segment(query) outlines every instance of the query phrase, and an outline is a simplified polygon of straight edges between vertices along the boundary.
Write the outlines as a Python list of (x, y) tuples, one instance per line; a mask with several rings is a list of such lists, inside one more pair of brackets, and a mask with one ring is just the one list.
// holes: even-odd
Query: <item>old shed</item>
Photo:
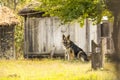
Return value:
[(70, 34), (70, 36), (71, 40), (84, 50), (86, 53), (91, 52), (91, 40), (93, 40), (98, 43), (101, 36), (101, 32), (99, 27), (98, 29), (98, 25), (93, 25), (91, 21), (86, 19), (85, 21), (85, 25), (81, 28), (80, 29), (80, 24), (76, 22), (77, 23), (71, 24), (69, 24), (61, 25), (61, 21), (57, 18), (56, 17), (52, 17), (46, 16), (48, 17), (44, 17), (41, 15), (45, 12), (37, 11), (33, 8), (40, 4), (37, 2), (33, 2), (23, 8), (20, 12), (19, 10), (19, 15), (20, 15), (24, 17), (24, 56), (26, 57), (40, 55), (45, 54), (43, 55), (51, 53), (53, 49), (54, 50), (55, 49), (54, 53), (56, 54), (60, 54), (64, 53), (64, 48), (62, 42), (62, 35), (65, 34)]
[(14, 58), (15, 57), (15, 53), (14, 50), (15, 52), (14, 41), (14, 35), (15, 25), (18, 24), (18, 20), (15, 16), (13, 12), (13, 11), (8, 8), (4, 6), (0, 7), (0, 58), (4, 57), (8, 59)]

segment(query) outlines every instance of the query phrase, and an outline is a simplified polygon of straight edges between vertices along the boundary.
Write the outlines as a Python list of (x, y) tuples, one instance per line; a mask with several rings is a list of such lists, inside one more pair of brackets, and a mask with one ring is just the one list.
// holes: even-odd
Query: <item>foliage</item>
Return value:
[(33, 0), (0, 0), (1, 5), (7, 6), (8, 7), (14, 10), (16, 9), (19, 10), (17, 9), (24, 7), (22, 6), (26, 6), (24, 5), (28, 3)]
[[(18, 16), (16, 17), (20, 20), (20, 24), (16, 26), (15, 33), (15, 46), (17, 57), (19, 57), (23, 54), (24, 48), (23, 49), (24, 45), (24, 28), (23, 21), (24, 19), (22, 17)], [(18, 13), (18, 11), (22, 9), (25, 5), (29, 3), (31, 0), (20, 0), (16, 7), (16, 11), (14, 12)]]
[(12, 9), (14, 9), (14, 0), (0, 0), (1, 5), (3, 5), (7, 6)]
[(19, 57), (23, 52), (23, 42), (24, 38), (23, 40), (24, 36), (23, 38), (24, 33), (23, 35), (24, 31), (23, 30), (23, 25), (20, 25), (20, 24), (16, 26), (15, 31), (15, 46), (17, 57)]
[(41, 4), (37, 9), (37, 10), (41, 10), (47, 13), (44, 14), (46, 15), (50, 14), (50, 16), (57, 16), (65, 23), (75, 21), (77, 20), (78, 21), (82, 24), (84, 24), (84, 19), (88, 18), (92, 19), (95, 23), (99, 23), (101, 21), (102, 17), (103, 16), (107, 15), (107, 17), (109, 13), (105, 8), (105, 6), (103, 2), (101, 1), (103, 0), (40, 0), (38, 1), (42, 2), (42, 6)]
[(17, 5), (17, 12), (22, 9), (25, 5), (32, 1), (33, 0), (19, 0), (19, 1)]

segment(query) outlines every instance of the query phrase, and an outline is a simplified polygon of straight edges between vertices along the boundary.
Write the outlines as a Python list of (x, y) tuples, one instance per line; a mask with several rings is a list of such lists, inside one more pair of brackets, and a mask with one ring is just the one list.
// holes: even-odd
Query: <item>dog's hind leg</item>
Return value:
[(85, 62), (83, 61), (89, 61), (87, 55), (82, 51), (80, 51), (77, 55), (78, 60), (80, 57), (81, 61)]
[(79, 51), (78, 55), (77, 53), (77, 59), (79, 59), (84, 62), (84, 59), (81, 55), (82, 51)]
[(69, 51), (70, 60), (73, 60), (75, 57), (74, 51), (75, 50), (71, 49)]
[(77, 53), (77, 58), (78, 60), (81, 56), (80, 53), (81, 55), (82, 51), (79, 51), (78, 55)]

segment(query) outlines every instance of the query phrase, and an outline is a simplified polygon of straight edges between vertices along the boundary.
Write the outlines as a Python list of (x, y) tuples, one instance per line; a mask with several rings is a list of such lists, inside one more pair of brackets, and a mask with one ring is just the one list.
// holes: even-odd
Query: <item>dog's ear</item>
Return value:
[(62, 38), (65, 39), (65, 35), (63, 34)]
[(70, 40), (70, 35), (69, 36), (68, 34), (67, 39)]

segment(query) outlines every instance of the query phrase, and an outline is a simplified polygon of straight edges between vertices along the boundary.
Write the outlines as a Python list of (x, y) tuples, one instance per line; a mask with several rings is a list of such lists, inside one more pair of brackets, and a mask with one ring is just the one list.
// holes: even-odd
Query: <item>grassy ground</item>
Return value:
[(113, 67), (111, 63), (105, 63), (105, 68), (103, 70), (93, 71), (91, 70), (91, 66), (90, 62), (88, 63), (84, 63), (77, 61), (72, 61), (56, 60), (44, 59), (42, 60), (0, 60), (0, 80), (115, 80), (115, 72)]

